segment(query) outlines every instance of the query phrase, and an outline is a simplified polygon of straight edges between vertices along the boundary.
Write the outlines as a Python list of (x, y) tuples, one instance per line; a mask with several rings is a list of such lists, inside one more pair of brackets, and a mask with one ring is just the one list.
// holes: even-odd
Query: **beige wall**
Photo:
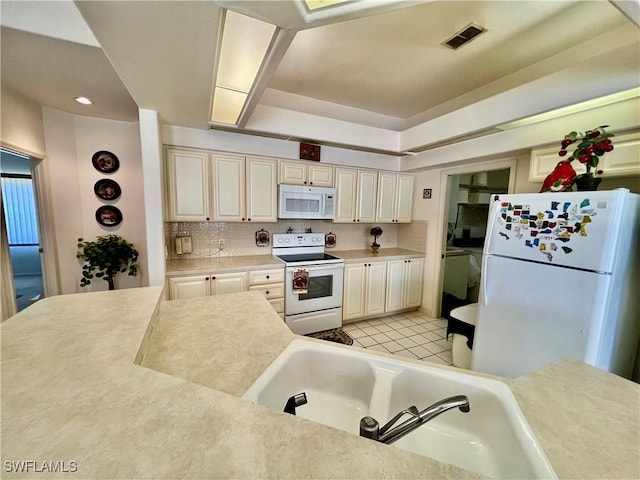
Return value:
[[(140, 253), (140, 267), (146, 264), (146, 240), (141, 155), (138, 122), (123, 122), (73, 115), (45, 107), (43, 110), (54, 227), (56, 238), (62, 293), (107, 290), (107, 282), (97, 279), (88, 287), (80, 288), (81, 262), (76, 258), (77, 239), (94, 240), (96, 236), (111, 233), (119, 235), (135, 245)], [(96, 196), (93, 190), (94, 183), (101, 178), (110, 178), (118, 182), (122, 190), (122, 196), (113, 202), (104, 202)], [(110, 203), (122, 210), (123, 220), (120, 225), (113, 227), (103, 227), (95, 221), (95, 210), (105, 203)], [(115, 173), (105, 174), (93, 168), (91, 157), (98, 150), (107, 150), (115, 154), (120, 160), (120, 167)], [(116, 286), (120, 289), (147, 285), (146, 272), (142, 269), (137, 278), (120, 275), (116, 278)]]
[(43, 158), (45, 154), (44, 130), (41, 106), (21, 95), (10, 87), (3, 83), (1, 87), (1, 120), (0, 137), (3, 146), (10, 147), (38, 158)]

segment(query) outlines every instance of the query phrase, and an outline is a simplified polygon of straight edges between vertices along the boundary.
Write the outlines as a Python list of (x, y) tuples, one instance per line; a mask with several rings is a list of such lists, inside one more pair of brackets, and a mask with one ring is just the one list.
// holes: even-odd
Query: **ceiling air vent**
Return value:
[(486, 29), (478, 25), (472, 23), (459, 32), (455, 34), (443, 43), (441, 44), (451, 48), (455, 50), (459, 48), (470, 41), (486, 31)]

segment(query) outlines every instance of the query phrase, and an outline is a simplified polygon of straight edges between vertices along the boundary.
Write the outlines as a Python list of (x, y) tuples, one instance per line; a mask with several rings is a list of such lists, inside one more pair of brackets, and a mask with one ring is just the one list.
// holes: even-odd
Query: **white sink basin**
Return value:
[(302, 392), (307, 394), (308, 403), (297, 408), (295, 413), (299, 416), (358, 435), (360, 419), (368, 415), (378, 420), (382, 426), (397, 413), (413, 405), (422, 410), (439, 400), (452, 395), (466, 395), (469, 399), (470, 413), (462, 413), (457, 408), (444, 413), (390, 445), (491, 477), (504, 478), (557, 478), (542, 449), (536, 439), (509, 388), (502, 382), (430, 366), (424, 366), (341, 347), (296, 339), (282, 352), (249, 389), (242, 398), (282, 411), (289, 397)]

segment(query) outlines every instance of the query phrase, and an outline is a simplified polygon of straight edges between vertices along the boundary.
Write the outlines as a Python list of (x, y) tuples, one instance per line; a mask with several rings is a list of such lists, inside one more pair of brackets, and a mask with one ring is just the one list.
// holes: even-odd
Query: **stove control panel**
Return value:
[(290, 234), (273, 234), (273, 243), (274, 247), (295, 247), (318, 246), (324, 246), (324, 233), (292, 233)]

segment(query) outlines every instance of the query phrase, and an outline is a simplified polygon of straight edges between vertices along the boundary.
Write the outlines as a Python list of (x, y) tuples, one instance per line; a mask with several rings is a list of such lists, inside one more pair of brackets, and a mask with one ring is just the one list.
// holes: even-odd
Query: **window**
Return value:
[(1, 179), (3, 199), (7, 228), (9, 246), (16, 246), (39, 245), (36, 218), (36, 211), (33, 184), (31, 177), (27, 175), (13, 174), (3, 174)]

